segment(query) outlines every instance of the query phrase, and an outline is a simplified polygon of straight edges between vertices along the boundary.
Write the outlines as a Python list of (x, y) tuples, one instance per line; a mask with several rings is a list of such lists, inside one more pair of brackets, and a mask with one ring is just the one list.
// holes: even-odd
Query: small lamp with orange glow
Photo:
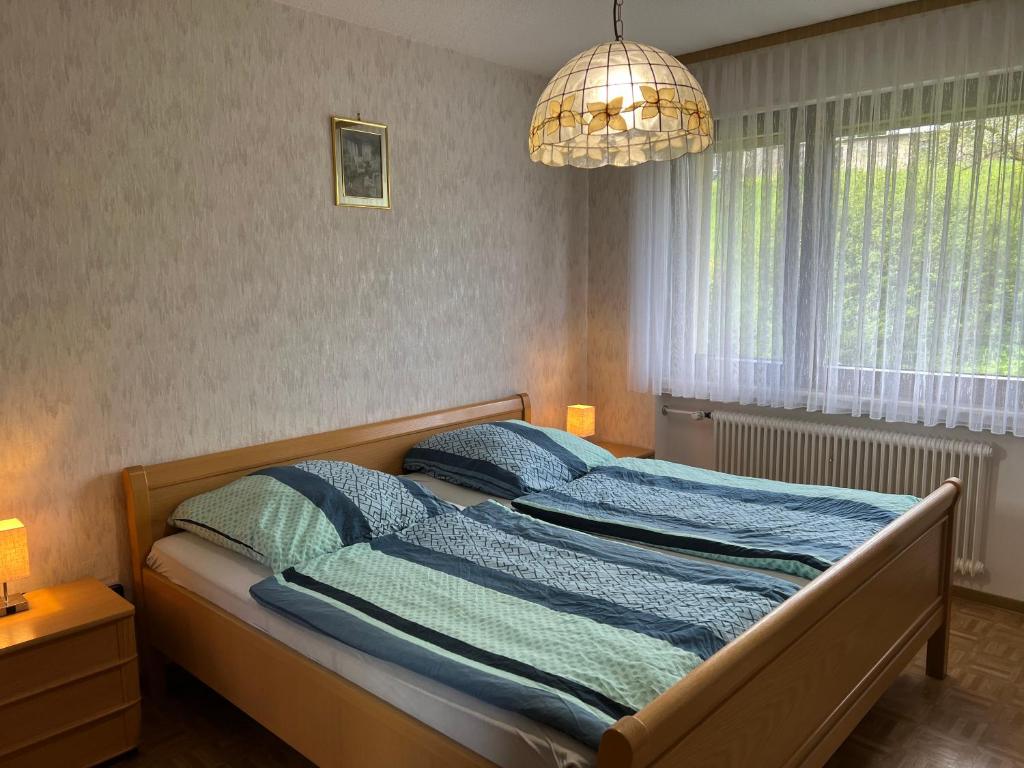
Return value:
[(30, 575), (26, 529), (21, 521), (16, 518), (0, 520), (0, 580), (3, 584), (2, 589), (2, 602), (0, 602), (0, 617), (26, 610), (30, 607), (23, 594), (9, 595), (7, 582), (25, 578)]
[(574, 435), (585, 438), (593, 436), (596, 431), (596, 407), (591, 405), (575, 404), (567, 406), (566, 427), (566, 431)]

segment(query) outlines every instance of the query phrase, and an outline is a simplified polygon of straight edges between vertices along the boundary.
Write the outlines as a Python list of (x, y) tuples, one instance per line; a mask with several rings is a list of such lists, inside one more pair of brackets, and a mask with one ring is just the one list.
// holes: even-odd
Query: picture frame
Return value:
[(362, 120), (359, 115), (356, 119), (332, 115), (331, 119), (332, 139), (332, 153), (335, 183), (335, 206), (386, 209), (391, 209), (390, 164), (387, 125)]

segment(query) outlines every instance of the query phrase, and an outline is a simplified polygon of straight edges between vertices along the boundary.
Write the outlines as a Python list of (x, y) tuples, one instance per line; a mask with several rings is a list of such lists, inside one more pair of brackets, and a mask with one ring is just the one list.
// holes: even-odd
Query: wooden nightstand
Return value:
[(138, 746), (140, 719), (138, 671), (134, 630), (134, 606), (95, 579), (88, 579), (28, 593), (29, 611), (0, 618), (0, 764), (8, 768), (35, 766), (92, 766)]
[(595, 439), (592, 441), (597, 445), (607, 450), (617, 458), (654, 458), (655, 454), (653, 449), (643, 448), (626, 444), (612, 442)]

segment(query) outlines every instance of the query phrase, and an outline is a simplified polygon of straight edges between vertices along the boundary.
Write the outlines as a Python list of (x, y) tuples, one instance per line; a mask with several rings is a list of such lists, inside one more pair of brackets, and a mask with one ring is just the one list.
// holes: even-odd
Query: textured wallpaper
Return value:
[(654, 398), (651, 394), (629, 392), (628, 384), (629, 280), (630, 245), (629, 213), (631, 202), (630, 169), (606, 167), (589, 172), (589, 288), (588, 311), (588, 376), (590, 401), (597, 407), (597, 431), (605, 439), (646, 447), (655, 446)]
[[(524, 134), (542, 79), (261, 0), (5, 0), (0, 5), (0, 440), (0, 517), (20, 516), (28, 527), (33, 574), (21, 589), (84, 576), (127, 579), (127, 545), (118, 471), (127, 464), (150, 463), (528, 391), (540, 422), (559, 424), (565, 404), (586, 397), (587, 177), (580, 171), (535, 166), (528, 160)], [(342, 209), (333, 206), (329, 116), (357, 114), (391, 126), (393, 211)]]

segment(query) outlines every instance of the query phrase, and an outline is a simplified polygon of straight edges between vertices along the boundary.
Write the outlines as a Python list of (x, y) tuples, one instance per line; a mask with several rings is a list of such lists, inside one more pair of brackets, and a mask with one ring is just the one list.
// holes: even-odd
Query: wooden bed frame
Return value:
[[(953, 478), (633, 716), (624, 717), (604, 732), (598, 754), (598, 768), (645, 768), (649, 766), (725, 766), (771, 768), (822, 765), (926, 641), (928, 674), (939, 679), (945, 676), (949, 620), (953, 516), (961, 485)], [(154, 541), (175, 532), (165, 523), (173, 510), (185, 498), (216, 488), (258, 468), (314, 457), (341, 459), (393, 473), (400, 472), (405, 451), (430, 434), (470, 424), (509, 418), (531, 419), (529, 397), (524, 395), (151, 466), (124, 469), (134, 588), (144, 654), (151, 659), (160, 658), (179, 664), (320, 766), (433, 766), (448, 768), (489, 765), (487, 760), (148, 568), (144, 563)]]

